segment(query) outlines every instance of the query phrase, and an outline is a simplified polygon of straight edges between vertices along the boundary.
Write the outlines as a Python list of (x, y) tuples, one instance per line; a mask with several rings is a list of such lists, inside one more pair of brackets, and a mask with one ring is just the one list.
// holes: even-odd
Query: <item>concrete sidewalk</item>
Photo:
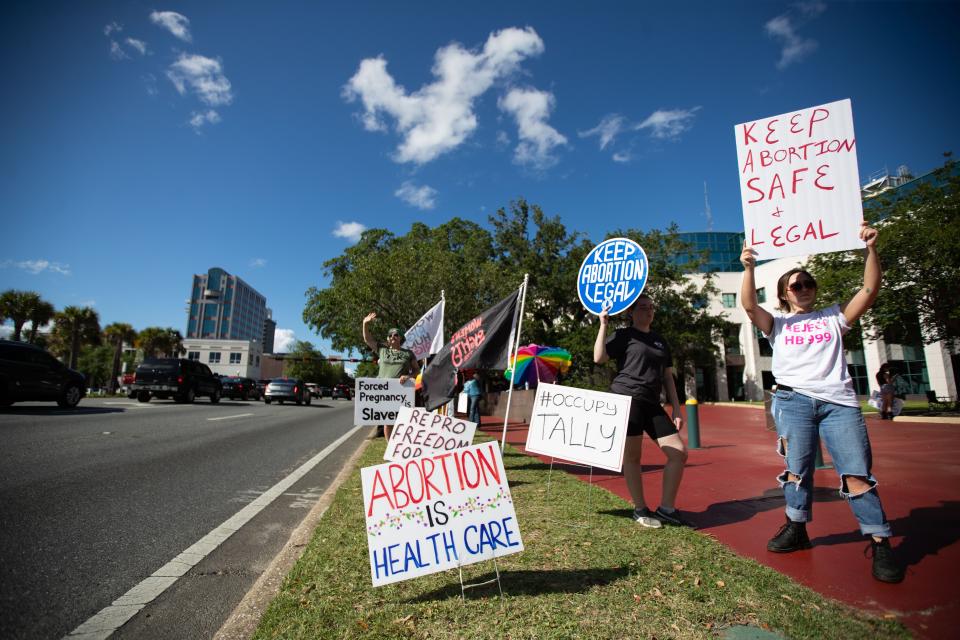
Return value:
[[(871, 577), (870, 560), (863, 555), (868, 541), (860, 533), (847, 504), (838, 494), (839, 478), (831, 468), (816, 472), (814, 519), (807, 527), (814, 549), (779, 555), (766, 551), (766, 542), (784, 522), (782, 493), (775, 478), (784, 469), (782, 459), (775, 452), (776, 435), (766, 429), (763, 411), (756, 407), (705, 404), (699, 407), (701, 449), (691, 450), (678, 502), (685, 516), (700, 529), (742, 555), (748, 556), (831, 598), (880, 615), (894, 615), (921, 638), (956, 638), (960, 621), (960, 587), (957, 579), (960, 557), (960, 424), (919, 423), (898, 419), (895, 423), (867, 417), (874, 458), (874, 473), (894, 535), (892, 542), (896, 555), (907, 567), (906, 579), (899, 585), (882, 584)], [(664, 455), (646, 438), (643, 456), (645, 494), (651, 508), (658, 506)], [(595, 468), (592, 476), (595, 484), (630, 501), (623, 476)], [(524, 451), (527, 424), (510, 424), (506, 441)], [(481, 429), (500, 439), (503, 420), (484, 416)], [(563, 469), (587, 482), (590, 471), (581, 467), (561, 465)]]

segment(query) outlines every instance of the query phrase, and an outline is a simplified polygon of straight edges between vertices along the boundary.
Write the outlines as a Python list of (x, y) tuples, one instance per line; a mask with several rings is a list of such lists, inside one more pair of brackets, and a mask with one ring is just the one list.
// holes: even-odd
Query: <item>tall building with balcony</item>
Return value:
[(186, 339), (236, 340), (255, 341), (259, 343), (263, 340), (267, 310), (265, 297), (244, 281), (218, 267), (213, 267), (205, 274), (194, 274), (188, 312)]

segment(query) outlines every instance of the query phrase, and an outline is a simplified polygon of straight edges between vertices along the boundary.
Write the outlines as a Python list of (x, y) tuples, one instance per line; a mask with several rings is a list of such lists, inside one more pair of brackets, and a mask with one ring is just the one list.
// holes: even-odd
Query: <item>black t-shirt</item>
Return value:
[(605, 347), (608, 355), (617, 361), (618, 372), (610, 387), (611, 392), (631, 396), (645, 402), (659, 404), (665, 368), (672, 366), (672, 355), (665, 339), (654, 331), (644, 333), (634, 327), (619, 328), (607, 339)]

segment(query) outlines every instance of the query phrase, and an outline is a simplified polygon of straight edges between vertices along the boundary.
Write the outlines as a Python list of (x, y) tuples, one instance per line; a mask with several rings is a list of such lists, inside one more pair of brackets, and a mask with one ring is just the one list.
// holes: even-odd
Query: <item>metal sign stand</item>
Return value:
[(474, 583), (465, 584), (463, 580), (462, 565), (458, 565), (458, 570), (461, 589), (461, 602), (465, 604), (465, 590), (488, 585), (496, 582), (498, 587), (500, 599), (504, 599), (502, 587), (496, 554), (494, 553), (493, 559), (496, 577), (485, 581)]
[[(590, 465), (586, 465), (565, 461), (565, 464), (583, 468), (587, 468), (590, 470), (589, 479), (589, 488), (588, 500), (586, 510), (588, 512), (592, 511), (594, 495), (597, 489), (593, 482), (593, 471), (594, 467)], [(545, 499), (549, 497), (551, 486), (551, 481), (555, 458), (551, 457), (550, 467), (548, 474), (547, 489)], [(551, 521), (560, 523), (572, 528), (588, 528), (588, 525), (562, 521), (558, 520), (550, 519)]]

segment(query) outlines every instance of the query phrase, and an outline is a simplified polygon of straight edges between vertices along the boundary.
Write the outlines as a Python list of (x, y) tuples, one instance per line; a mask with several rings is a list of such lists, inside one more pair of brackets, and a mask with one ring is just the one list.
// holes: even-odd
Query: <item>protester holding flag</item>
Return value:
[(767, 549), (781, 554), (811, 547), (805, 525), (812, 517), (815, 460), (821, 438), (826, 446), (841, 480), (840, 492), (847, 500), (863, 534), (871, 537), (873, 577), (884, 582), (901, 582), (904, 573), (894, 557), (889, 544), (891, 529), (886, 519), (871, 470), (872, 459), (869, 438), (852, 380), (848, 373), (841, 338), (876, 300), (881, 281), (881, 270), (877, 248), (877, 231), (863, 222), (859, 237), (867, 244), (862, 288), (847, 302), (816, 310), (817, 283), (807, 271), (795, 267), (782, 275), (777, 284), (778, 312), (772, 314), (758, 305), (754, 273), (756, 261), (755, 251), (745, 243), (740, 259), (745, 269), (741, 287), (741, 303), (746, 313), (773, 346), (773, 373), (777, 383), (774, 414), (778, 433), (778, 451), (786, 460), (786, 469), (778, 478), (786, 501), (786, 522), (768, 543)]
[[(655, 308), (653, 300), (643, 293), (626, 311), (631, 325), (617, 330), (607, 339), (609, 317), (606, 311), (601, 312), (599, 329), (594, 348), (594, 360), (598, 365), (615, 358), (618, 371), (610, 387), (610, 392), (632, 396), (623, 463), (623, 474), (635, 505), (633, 519), (642, 526), (658, 529), (663, 525), (692, 526), (681, 518), (674, 505), (687, 457), (686, 447), (678, 432), (685, 425), (675, 385), (671, 352), (664, 338), (651, 329)], [(650, 511), (645, 501), (642, 482), (641, 451), (644, 431), (653, 439), (667, 458), (664, 468), (661, 503), (654, 513)], [(661, 388), (672, 408), (672, 418), (668, 417), (660, 401)]]
[[(363, 319), (362, 330), (364, 341), (368, 346), (378, 357), (378, 378), (399, 378), (399, 383), (404, 384), (408, 378), (416, 376), (418, 371), (416, 357), (412, 351), (401, 346), (404, 339), (402, 332), (397, 328), (392, 328), (387, 331), (387, 343), (378, 343), (373, 337), (369, 329), (369, 325), (377, 316), (376, 312), (371, 312)], [(378, 428), (378, 435), (382, 432), (389, 441), (393, 425), (385, 425)]]

